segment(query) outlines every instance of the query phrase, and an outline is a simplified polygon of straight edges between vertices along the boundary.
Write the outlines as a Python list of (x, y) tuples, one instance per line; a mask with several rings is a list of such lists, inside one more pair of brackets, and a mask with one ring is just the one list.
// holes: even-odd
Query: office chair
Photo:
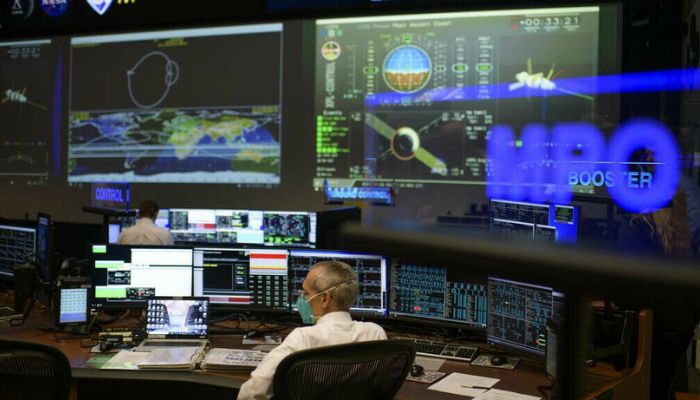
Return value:
[(373, 399), (393, 399), (411, 368), (415, 357), (415, 348), (411, 342), (403, 341), (384, 340), (353, 343), (319, 348), (292, 353), (280, 362), (273, 378), (273, 400), (292, 400), (303, 399), (307, 400), (324, 399), (344, 400)]
[(71, 368), (67, 358), (60, 350), (41, 344), (16, 341), (0, 340), (0, 397), (4, 400), (66, 400), (69, 396), (71, 381)]

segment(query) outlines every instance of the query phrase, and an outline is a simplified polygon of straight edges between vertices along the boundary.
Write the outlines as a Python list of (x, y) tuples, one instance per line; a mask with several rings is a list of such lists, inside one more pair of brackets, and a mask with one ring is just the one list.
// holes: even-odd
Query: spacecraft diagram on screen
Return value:
[[(180, 70), (179, 64), (173, 60), (166, 54), (160, 51), (153, 51), (142, 56), (131, 69), (127, 70), (127, 82), (129, 94), (132, 101), (136, 106), (142, 109), (148, 109), (156, 107), (162, 103), (170, 92), (172, 86), (176, 84), (179, 78)], [(132, 84), (132, 80), (142, 63), (152, 57), (160, 57), (165, 60), (164, 73), (163, 79), (165, 84), (165, 90), (158, 99), (150, 104), (142, 104), (135, 96)]]
[(390, 141), (390, 146), (389, 151), (398, 159), (404, 161), (410, 160), (414, 158), (429, 168), (432, 173), (444, 176), (447, 175), (447, 166), (445, 162), (420, 145), (420, 135), (412, 128), (404, 126), (395, 129), (376, 116), (369, 113), (365, 115), (365, 124), (373, 129), (383, 137)]
[(557, 91), (593, 101), (593, 97), (565, 89), (557, 85), (553, 80), (555, 73), (555, 68), (556, 64), (553, 63), (546, 77), (543, 72), (533, 73), (532, 58), (527, 58), (527, 70), (519, 72), (515, 76), (516, 82), (509, 85), (509, 91), (514, 91), (522, 88), (535, 89), (546, 91)]
[(30, 101), (26, 93), (27, 89), (25, 88), (18, 90), (8, 89), (3, 92), (5, 96), (0, 102), (0, 104), (11, 102), (30, 105), (38, 109), (47, 110), (47, 107), (36, 102)]

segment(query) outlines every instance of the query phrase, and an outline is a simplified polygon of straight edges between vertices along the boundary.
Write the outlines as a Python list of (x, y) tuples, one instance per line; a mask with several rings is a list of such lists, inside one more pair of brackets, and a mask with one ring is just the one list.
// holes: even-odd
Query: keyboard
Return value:
[(146, 339), (141, 346), (154, 347), (198, 347), (203, 345), (202, 341), (173, 340), (172, 341), (162, 340), (150, 340)]
[(475, 357), (478, 347), (435, 341), (419, 339), (410, 339), (416, 345), (416, 353), (420, 355), (471, 362)]

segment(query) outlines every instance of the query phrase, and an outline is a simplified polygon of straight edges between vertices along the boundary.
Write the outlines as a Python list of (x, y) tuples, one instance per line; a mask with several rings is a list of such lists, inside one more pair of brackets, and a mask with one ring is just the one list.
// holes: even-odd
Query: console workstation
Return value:
[(695, 334), (700, 317), (698, 260), (700, 244), (700, 135), (699, 131), (700, 0), (499, 1), (477, 0), (266, 0), (198, 3), (157, 0), (12, 0), (0, 4), (0, 399), (119, 399), (135, 397), (325, 399), (362, 398), (516, 400), (553, 399), (667, 400), (700, 394)]

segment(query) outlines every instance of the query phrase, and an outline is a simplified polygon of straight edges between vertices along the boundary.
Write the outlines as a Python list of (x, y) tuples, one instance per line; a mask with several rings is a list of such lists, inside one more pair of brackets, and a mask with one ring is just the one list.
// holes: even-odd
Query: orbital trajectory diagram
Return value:
[[(142, 56), (131, 69), (127, 70), (127, 80), (129, 95), (133, 103), (138, 107), (142, 109), (148, 109), (159, 106), (167, 96), (172, 86), (178, 81), (180, 71), (178, 63), (174, 61), (166, 54), (160, 51), (153, 51)], [(148, 59), (154, 57), (160, 57), (165, 60), (164, 73), (163, 79), (165, 84), (165, 89), (158, 99), (149, 104), (144, 104), (137, 99), (134, 93), (132, 81), (133, 78), (136, 74), (137, 69)]]

